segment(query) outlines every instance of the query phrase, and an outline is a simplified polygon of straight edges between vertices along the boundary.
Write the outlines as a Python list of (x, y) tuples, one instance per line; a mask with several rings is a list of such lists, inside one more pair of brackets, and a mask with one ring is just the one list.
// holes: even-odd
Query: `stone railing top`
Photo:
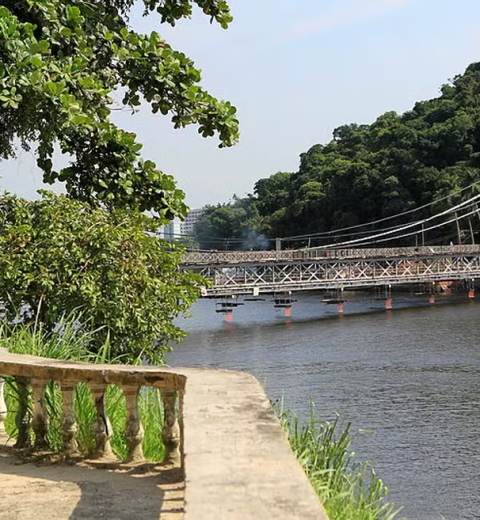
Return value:
[(0, 348), (0, 374), (5, 374), (30, 378), (60, 381), (69, 381), (104, 384), (150, 386), (175, 390), (184, 390), (185, 386), (186, 376), (178, 371), (166, 367), (135, 365), (92, 364), (63, 360), (50, 359), (21, 354), (13, 354), (4, 349)]
[(0, 348), (0, 375), (20, 376), (25, 378), (106, 384), (152, 386), (162, 389), (177, 389), (182, 396), (183, 467), (185, 478), (185, 520), (211, 520), (217, 517), (226, 520), (329, 520), (306, 476), (291, 450), (285, 434), (260, 383), (252, 376), (246, 373), (233, 371), (114, 365), (94, 365), (11, 354)]

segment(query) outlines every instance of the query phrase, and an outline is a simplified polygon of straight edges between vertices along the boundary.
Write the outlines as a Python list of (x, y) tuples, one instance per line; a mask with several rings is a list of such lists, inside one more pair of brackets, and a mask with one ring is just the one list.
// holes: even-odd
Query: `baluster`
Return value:
[(6, 435), (5, 424), (5, 422), (7, 414), (7, 410), (5, 401), (4, 396), (4, 389), (5, 381), (3, 377), (0, 377), (0, 436)]
[(184, 394), (183, 390), (178, 392), (179, 406), (179, 414), (180, 438), (180, 458), (181, 456), (180, 463), (181, 467), (184, 471), (185, 468), (184, 457), (185, 450), (184, 452), (184, 424), (183, 420), (184, 414)]
[(180, 426), (177, 419), (176, 398), (176, 392), (173, 390), (162, 390), (161, 392), (163, 401), (164, 421), (162, 435), (165, 448), (165, 461), (175, 463), (180, 460), (180, 452), (179, 448), (180, 444)]
[(18, 408), (15, 420), (18, 434), (16, 443), (14, 445), (15, 448), (22, 449), (30, 447), (31, 443), (30, 432), (29, 432), (31, 417), (31, 413), (29, 407), (29, 398), (30, 392), (28, 379), (24, 377), (16, 377), (15, 379), (17, 384), (18, 402)]
[(45, 394), (47, 381), (38, 379), (31, 379), (31, 385), (33, 393), (33, 413), (32, 426), (35, 436), (34, 448), (40, 450), (49, 448), (47, 437), (48, 433), (48, 417), (45, 405)]
[(76, 383), (72, 382), (61, 382), (60, 386), (63, 398), (63, 415), (61, 427), (62, 445), (62, 450), (63, 454), (66, 458), (70, 458), (74, 456), (78, 453), (78, 448), (76, 440), (76, 434), (78, 429), (75, 416), (74, 403), (74, 395)]
[(126, 398), (127, 418), (125, 434), (126, 438), (128, 452), (127, 455), (126, 462), (138, 462), (144, 460), (142, 445), (144, 434), (139, 415), (138, 402), (140, 387), (136, 386), (124, 386), (122, 389)]
[(106, 396), (107, 384), (89, 384), (93, 399), (95, 404), (97, 415), (95, 420), (92, 425), (92, 433), (96, 442), (96, 449), (95, 456), (99, 458), (109, 458), (113, 456), (110, 441), (111, 436), (112, 438), (112, 427), (106, 412)]

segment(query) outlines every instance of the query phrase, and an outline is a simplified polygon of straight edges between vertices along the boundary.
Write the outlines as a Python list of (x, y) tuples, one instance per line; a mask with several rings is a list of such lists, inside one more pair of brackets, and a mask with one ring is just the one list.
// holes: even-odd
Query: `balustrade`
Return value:
[(163, 440), (165, 447), (165, 459), (170, 462), (179, 462), (181, 458), (180, 450), (182, 432), (178, 418), (177, 394), (183, 392), (184, 378), (176, 374), (166, 373), (157, 368), (149, 367), (123, 367), (112, 365), (88, 365), (8, 354), (4, 349), (0, 349), (0, 404), (0, 434), (2, 438), (8, 437), (5, 425), (7, 414), (7, 408), (5, 400), (5, 377), (9, 378), (15, 395), (15, 439), (14, 448), (34, 452), (49, 450), (49, 420), (46, 404), (46, 390), (49, 380), (58, 383), (62, 396), (62, 414), (60, 427), (61, 443), (61, 454), (66, 460), (80, 456), (77, 441), (78, 427), (75, 406), (75, 393), (78, 383), (86, 383), (90, 389), (96, 413), (92, 426), (92, 433), (96, 446), (92, 453), (82, 454), (90, 458), (112, 460), (114, 456), (111, 447), (112, 427), (107, 415), (105, 402), (108, 384), (115, 384), (121, 388), (125, 397), (127, 414), (125, 433), (127, 448), (126, 463), (138, 463), (144, 460), (142, 447), (143, 433), (138, 404), (142, 387), (152, 387), (162, 395), (164, 411)]
[(7, 410), (5, 402), (4, 391), (5, 382), (4, 378), (0, 376), (0, 436), (5, 435), (6, 433), (5, 426), (5, 422), (7, 414)]

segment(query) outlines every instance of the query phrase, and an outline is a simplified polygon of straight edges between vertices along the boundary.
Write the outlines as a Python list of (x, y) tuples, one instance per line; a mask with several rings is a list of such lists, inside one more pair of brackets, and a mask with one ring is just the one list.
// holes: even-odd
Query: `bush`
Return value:
[(64, 315), (80, 310), (87, 325), (85, 347), (96, 353), (109, 340), (113, 356), (127, 355), (129, 359), (145, 358), (154, 363), (162, 363), (169, 344), (182, 338), (185, 334), (172, 323), (175, 317), (187, 311), (200, 294), (199, 288), (203, 279), (198, 275), (180, 270), (179, 263), (184, 250), (159, 238), (155, 234), (159, 222), (140, 213), (119, 210), (111, 212), (43, 191), (43, 199), (32, 202), (5, 194), (0, 196), (0, 301), (5, 302), (7, 317), (10, 321), (18, 319), (25, 323), (41, 322), (44, 331), (53, 331)]

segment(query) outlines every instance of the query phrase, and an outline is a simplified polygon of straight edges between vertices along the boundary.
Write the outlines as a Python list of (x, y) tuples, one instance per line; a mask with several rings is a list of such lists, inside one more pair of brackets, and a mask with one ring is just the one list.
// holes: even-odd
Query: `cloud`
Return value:
[(330, 30), (340, 27), (359, 23), (376, 18), (380, 17), (388, 13), (404, 7), (409, 3), (409, 0), (351, 0), (347, 4), (324, 15), (298, 21), (293, 27), (285, 36), (285, 40), (296, 40), (323, 33)]

